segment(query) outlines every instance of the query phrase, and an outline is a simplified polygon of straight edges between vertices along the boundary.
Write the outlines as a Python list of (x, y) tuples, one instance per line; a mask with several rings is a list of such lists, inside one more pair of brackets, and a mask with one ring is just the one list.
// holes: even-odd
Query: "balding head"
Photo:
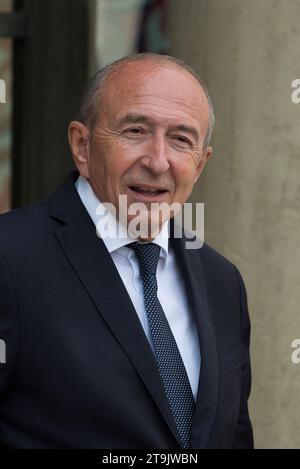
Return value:
[(146, 68), (150, 72), (157, 67), (164, 68), (162, 67), (180, 69), (190, 75), (195, 80), (206, 97), (208, 108), (208, 123), (203, 148), (207, 148), (210, 143), (215, 123), (215, 117), (212, 102), (206, 87), (203, 82), (195, 71), (181, 60), (169, 56), (152, 53), (142, 53), (127, 56), (117, 60), (99, 70), (90, 80), (84, 94), (79, 111), (78, 120), (88, 127), (92, 132), (101, 114), (101, 111), (108, 105), (107, 100), (107, 94), (108, 90), (117, 87), (117, 83), (128, 78), (126, 75), (139, 73), (142, 68), (144, 72)]

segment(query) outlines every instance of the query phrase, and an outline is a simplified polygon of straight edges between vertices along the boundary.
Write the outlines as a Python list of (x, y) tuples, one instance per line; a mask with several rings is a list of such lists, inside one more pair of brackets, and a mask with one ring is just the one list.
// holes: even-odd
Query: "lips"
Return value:
[(137, 199), (147, 201), (152, 200), (156, 201), (162, 199), (165, 194), (168, 193), (168, 190), (162, 187), (158, 187), (147, 185), (133, 185), (129, 186), (129, 188), (132, 194), (134, 194)]
[(138, 185), (140, 186), (130, 186), (130, 189), (137, 193), (142, 194), (156, 195), (159, 194), (166, 193), (167, 191), (166, 189), (158, 187), (159, 188), (154, 187), (144, 186)]

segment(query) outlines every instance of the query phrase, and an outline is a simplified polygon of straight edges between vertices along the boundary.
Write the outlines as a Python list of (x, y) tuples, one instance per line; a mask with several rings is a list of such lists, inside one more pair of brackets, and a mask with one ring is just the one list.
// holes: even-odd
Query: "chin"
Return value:
[(130, 236), (134, 238), (139, 238), (149, 240), (156, 238), (158, 236), (162, 226), (161, 222), (157, 221), (157, 217), (153, 217), (148, 211), (139, 214), (135, 216), (128, 216), (127, 221), (127, 228)]

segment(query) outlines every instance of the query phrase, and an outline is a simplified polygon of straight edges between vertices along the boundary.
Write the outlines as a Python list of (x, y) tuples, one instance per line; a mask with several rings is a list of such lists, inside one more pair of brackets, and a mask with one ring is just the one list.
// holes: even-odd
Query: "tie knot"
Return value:
[(134, 249), (139, 264), (140, 274), (142, 278), (148, 275), (156, 275), (157, 267), (160, 254), (160, 248), (157, 244), (151, 243), (145, 243), (135, 242), (128, 245), (130, 248)]

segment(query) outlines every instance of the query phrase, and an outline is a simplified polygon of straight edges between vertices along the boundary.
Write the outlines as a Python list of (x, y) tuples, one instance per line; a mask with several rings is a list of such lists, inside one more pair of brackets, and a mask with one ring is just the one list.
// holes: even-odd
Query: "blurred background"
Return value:
[(5, 80), (7, 90), (6, 103), (0, 105), (0, 213), (46, 198), (73, 168), (67, 141), (67, 124), (76, 114), (81, 94), (88, 79), (98, 68), (115, 59), (133, 52), (151, 51), (170, 54), (184, 60), (198, 71), (209, 89), (215, 108), (217, 123), (213, 139), (214, 154), (193, 193), (193, 202), (205, 202), (205, 240), (238, 266), (246, 283), (252, 327), (251, 349), (253, 380), (250, 408), (257, 448), (300, 448), (300, 366), (291, 362), (292, 341), (300, 337), (300, 245), (299, 241), (300, 213), (300, 106), (291, 102), (292, 81), (300, 77), (300, 0), (146, 0), (0, 0), (0, 79)]

